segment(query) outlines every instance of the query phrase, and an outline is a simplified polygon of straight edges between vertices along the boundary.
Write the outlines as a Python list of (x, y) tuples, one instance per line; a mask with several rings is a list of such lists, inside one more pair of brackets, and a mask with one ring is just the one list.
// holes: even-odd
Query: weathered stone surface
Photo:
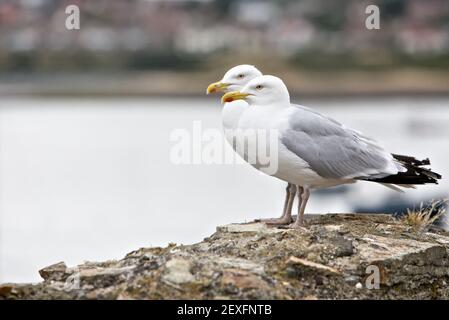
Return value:
[(6, 296), (10, 295), (13, 290), (14, 286), (13, 284), (3, 284), (1, 285), (0, 286), (0, 297), (2, 296)]
[(308, 271), (314, 273), (320, 273), (332, 275), (339, 275), (340, 273), (339, 271), (333, 268), (326, 266), (322, 264), (291, 256), (287, 261), (287, 265), (298, 267), (303, 271)]
[(40, 270), (39, 271), (40, 276), (45, 280), (52, 280), (59, 281), (64, 280), (70, 275), (67, 271), (67, 267), (65, 263), (64, 262), (60, 262), (46, 267)]
[(222, 226), (218, 226), (217, 229), (218, 232), (239, 233), (251, 232), (258, 233), (266, 234), (279, 233), (283, 231), (281, 229), (271, 228), (266, 225), (262, 223), (245, 223), (243, 224), (231, 224)]
[[(346, 215), (309, 215), (306, 228), (298, 230), (270, 227), (260, 223), (234, 224), (218, 227), (217, 232), (198, 244), (186, 245), (171, 244), (164, 248), (141, 248), (116, 261), (92, 262), (69, 268), (63, 262), (39, 270), (44, 281), (37, 284), (0, 284), (0, 299), (215, 299), (219, 298), (246, 299), (406, 299), (414, 298), (433, 299), (449, 299), (449, 293), (449, 234), (441, 230), (418, 233), (387, 215), (350, 214)], [(371, 268), (379, 270), (379, 289), (369, 289), (368, 282)]]
[(180, 284), (192, 282), (194, 279), (194, 277), (190, 270), (192, 266), (189, 260), (177, 258), (169, 260), (165, 265), (166, 270), (164, 275), (162, 276), (162, 280), (171, 283), (176, 284)]

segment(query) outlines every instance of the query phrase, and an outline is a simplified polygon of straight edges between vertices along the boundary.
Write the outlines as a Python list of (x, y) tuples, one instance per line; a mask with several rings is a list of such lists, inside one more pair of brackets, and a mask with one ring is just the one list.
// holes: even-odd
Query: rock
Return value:
[(217, 231), (219, 232), (236, 233), (242, 233), (246, 232), (250, 233), (254, 232), (255, 233), (269, 234), (278, 233), (282, 233), (284, 230), (276, 228), (269, 227), (263, 223), (258, 222), (260, 223), (255, 223), (235, 224), (231, 224), (217, 227)]
[(307, 217), (307, 226), (300, 230), (270, 227), (260, 223), (232, 224), (218, 227), (215, 233), (200, 243), (186, 246), (171, 244), (164, 248), (143, 248), (133, 251), (119, 261), (89, 262), (69, 268), (62, 262), (39, 270), (44, 281), (37, 284), (0, 284), (0, 299), (436, 299), (449, 299), (449, 255), (449, 233), (436, 229), (431, 232), (414, 232), (388, 215), (351, 214), (347, 215), (330, 214)]
[(60, 262), (55, 264), (45, 267), (39, 271), (40, 276), (45, 280), (64, 281), (71, 274), (67, 272), (67, 267), (65, 263), (64, 262)]
[(441, 251), (439, 256), (438, 254), (436, 258), (440, 258), (440, 255), (445, 253), (445, 248), (437, 243), (433, 243), (420, 241), (416, 241), (411, 239), (397, 239), (373, 235), (360, 238), (361, 241), (357, 247), (360, 257), (364, 260), (370, 263), (380, 260), (394, 259), (401, 260), (408, 256), (415, 254), (424, 254), (423, 257), (430, 258), (424, 253), (433, 248), (435, 251)]
[(222, 285), (226, 286), (227, 285), (231, 285), (235, 287), (239, 290), (254, 289), (262, 289), (267, 290), (269, 287), (267, 283), (259, 276), (247, 271), (236, 269), (227, 269), (223, 271), (223, 275), (221, 279)]
[(354, 249), (353, 242), (352, 240), (342, 236), (336, 236), (331, 240), (334, 246), (336, 246), (336, 251), (335, 253), (336, 257), (340, 257), (349, 256), (353, 254), (354, 253)]
[(264, 273), (264, 269), (261, 265), (245, 259), (229, 257), (221, 257), (216, 260), (216, 263), (220, 264), (223, 268), (229, 268), (245, 270), (251, 271), (257, 274), (262, 274)]
[(332, 232), (337, 232), (341, 231), (342, 227), (342, 225), (326, 225), (324, 226), (327, 231)]
[(287, 265), (298, 267), (302, 268), (300, 269), (305, 269), (313, 273), (319, 273), (331, 275), (339, 275), (340, 273), (339, 271), (333, 268), (326, 266), (322, 264), (291, 256), (287, 261)]
[(3, 297), (8, 297), (10, 295), (14, 288), (14, 285), (12, 284), (3, 284), (1, 285), (0, 286), (0, 298)]
[(162, 276), (162, 280), (166, 282), (179, 285), (180, 284), (191, 282), (194, 280), (194, 277), (190, 271), (191, 265), (190, 261), (183, 259), (175, 258), (168, 261), (165, 266), (166, 270), (164, 275)]
[(118, 282), (126, 280), (128, 275), (130, 275), (135, 266), (126, 266), (128, 267), (115, 268), (117, 267), (101, 268), (97, 268), (81, 269), (78, 273), (74, 274), (74, 277), (79, 277), (79, 280), (83, 282), (83, 284), (89, 284), (89, 285), (106, 287), (110, 284), (118, 283)]

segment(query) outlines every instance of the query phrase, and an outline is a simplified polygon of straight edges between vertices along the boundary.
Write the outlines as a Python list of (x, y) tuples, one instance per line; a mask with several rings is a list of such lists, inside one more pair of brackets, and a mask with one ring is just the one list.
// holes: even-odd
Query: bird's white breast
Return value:
[(225, 103), (222, 110), (222, 120), (224, 129), (234, 129), (238, 127), (239, 120), (244, 111), (248, 108), (248, 104), (245, 101), (241, 100), (236, 100), (236, 101)]
[(241, 117), (244, 112), (248, 107), (248, 105), (245, 101), (241, 100), (236, 100), (236, 101), (225, 103), (222, 110), (222, 121), (224, 132), (225, 137), (227, 142), (236, 150), (234, 142), (234, 138), (238, 133), (238, 124)]

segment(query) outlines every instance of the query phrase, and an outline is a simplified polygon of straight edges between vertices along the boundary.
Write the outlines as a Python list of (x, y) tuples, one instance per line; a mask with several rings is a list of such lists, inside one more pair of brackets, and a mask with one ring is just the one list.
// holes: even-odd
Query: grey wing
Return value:
[(349, 128), (332, 118), (322, 114), (315, 110), (308, 107), (296, 104), (290, 104), (294, 107), (303, 110), (303, 111), (312, 113), (317, 116), (323, 119), (331, 122), (337, 126), (341, 127), (341, 128), (352, 132), (362, 139), (368, 140), (372, 143), (377, 145), (377, 142), (373, 139), (364, 135), (360, 132), (356, 130)]
[(308, 163), (311, 169), (324, 178), (335, 179), (350, 179), (360, 177), (382, 177), (397, 173), (399, 169), (398, 165), (394, 162), (392, 156), (372, 140), (360, 135), (357, 131), (346, 128), (335, 120), (325, 117), (310, 109), (300, 106), (300, 108), (295, 108), (290, 117), (288, 128), (283, 131), (281, 141), (289, 150)]

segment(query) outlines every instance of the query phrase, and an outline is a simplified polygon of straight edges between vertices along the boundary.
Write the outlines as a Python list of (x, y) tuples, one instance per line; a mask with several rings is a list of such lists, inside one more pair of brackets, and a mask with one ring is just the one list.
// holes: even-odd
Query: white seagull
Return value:
[[(423, 167), (431, 163), (426, 159), (421, 161), (411, 157), (391, 154), (376, 142), (357, 131), (348, 128), (334, 120), (306, 107), (291, 104), (288, 90), (282, 80), (269, 74), (254, 78), (239, 91), (228, 92), (222, 98), (222, 103), (233, 103), (237, 100), (245, 100), (249, 106), (240, 114), (237, 126), (241, 130), (252, 129), (270, 131), (274, 129), (277, 133), (277, 172), (268, 174), (297, 186), (299, 203), (298, 217), (291, 227), (298, 228), (304, 224), (304, 213), (311, 190), (355, 182), (362, 180), (381, 183), (394, 189), (401, 190), (396, 186), (411, 187), (416, 184), (436, 183), (442, 176)], [(291, 213), (285, 210), (282, 217), (278, 219), (280, 223), (286, 224), (291, 221)], [(252, 165), (264, 173), (264, 168), (257, 163)]]
[[(219, 93), (225, 93), (240, 90), (253, 79), (257, 77), (262, 76), (262, 72), (252, 65), (244, 64), (233, 67), (226, 72), (221, 80), (210, 84), (207, 88), (206, 94)], [(222, 122), (225, 134), (225, 137), (228, 142), (237, 153), (237, 143), (234, 142), (236, 134), (235, 129), (239, 129), (238, 124), (243, 113), (248, 107), (248, 103), (245, 101), (240, 99), (228, 102), (225, 102), (222, 111)], [(268, 224), (285, 224), (291, 222), (291, 215), (293, 203), (296, 192), (296, 186), (288, 182), (282, 216), (284, 218), (266, 219), (261, 220)]]

